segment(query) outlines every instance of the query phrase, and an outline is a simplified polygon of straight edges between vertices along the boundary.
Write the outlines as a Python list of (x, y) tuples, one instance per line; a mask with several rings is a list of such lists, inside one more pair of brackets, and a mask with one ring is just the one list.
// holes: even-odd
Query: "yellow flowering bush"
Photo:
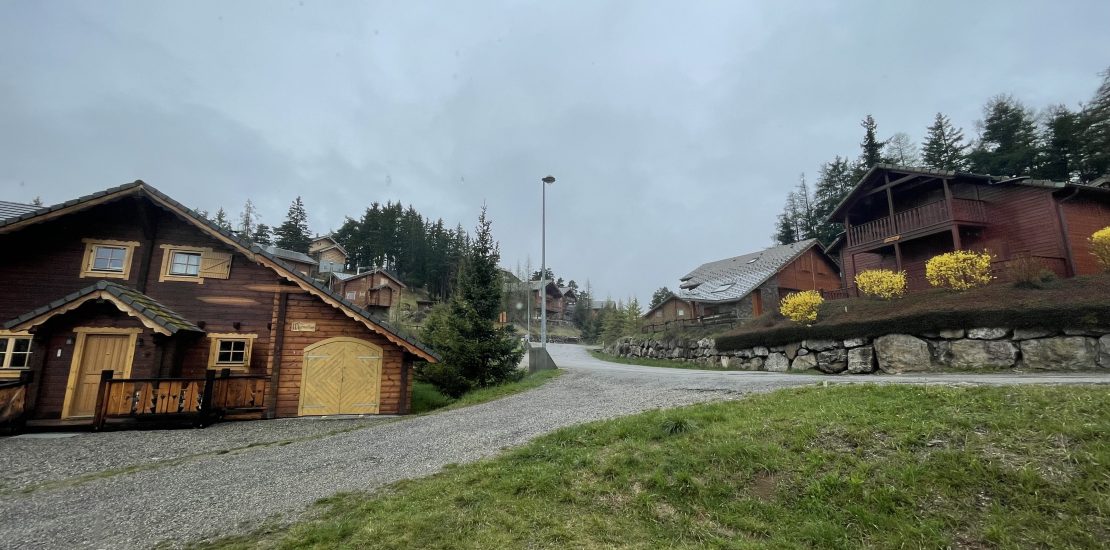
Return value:
[(959, 250), (953, 252), (937, 255), (926, 262), (926, 278), (931, 285), (959, 291), (984, 285), (992, 281), (991, 270), (991, 257), (989, 253), (979, 253), (971, 251)]
[(797, 292), (786, 295), (781, 301), (780, 306), (780, 312), (786, 317), (795, 322), (809, 324), (816, 321), (819, 307), (823, 304), (824, 300), (818, 291), (812, 290)]
[(863, 271), (857, 274), (855, 278), (856, 287), (862, 294), (888, 300), (901, 297), (905, 294), (907, 286), (906, 275), (904, 271), (897, 272), (886, 269), (873, 269)]
[(1110, 271), (1110, 225), (1095, 232), (1090, 238), (1091, 250), (1105, 270)]

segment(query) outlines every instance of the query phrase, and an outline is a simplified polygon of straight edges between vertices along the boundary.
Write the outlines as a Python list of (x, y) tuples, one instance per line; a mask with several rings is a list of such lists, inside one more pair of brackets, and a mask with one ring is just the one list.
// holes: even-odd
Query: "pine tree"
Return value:
[(1100, 74), (1103, 79), (1092, 100), (1085, 106), (1080, 117), (1080, 122), (1082, 134), (1082, 144), (1080, 156), (1080, 177), (1082, 181), (1088, 182), (1105, 175), (1110, 175), (1110, 67)]
[(573, 289), (578, 290), (578, 285), (574, 279), (568, 281), (566, 286), (569, 288)]
[(642, 318), (643, 312), (639, 304), (638, 299), (634, 297), (630, 297), (624, 312), (624, 335), (639, 335), (642, 331), (643, 320)]
[(255, 229), (259, 222), (257, 211), (249, 198), (244, 205), (243, 210), (240, 215), (237, 230), (239, 234), (244, 238), (249, 238), (254, 235)]
[(260, 223), (256, 225), (250, 238), (253, 243), (260, 245), (272, 245), (273, 243), (270, 226)]
[(307, 253), (311, 238), (307, 221), (307, 214), (302, 200), (299, 195), (289, 208), (286, 219), (274, 232), (276, 238), (276, 246), (284, 249)]
[(31, 205), (33, 206), (40, 207), (44, 206), (44, 204), (41, 198), (42, 197), (37, 196), (32, 200)]
[(1062, 104), (1046, 109), (1044, 129), (1042, 136), (1042, 161), (1033, 173), (1036, 177), (1058, 181), (1079, 181), (1081, 176), (1082, 136), (1081, 118), (1079, 113), (1072, 112)]
[(1036, 167), (1038, 159), (1037, 128), (1033, 113), (1012, 96), (1000, 95), (991, 99), (984, 108), (984, 120), (980, 122), (982, 128), (981, 137), (969, 157), (972, 170), (979, 173), (1001, 176), (1016, 176), (1029, 175)]
[(830, 222), (826, 219), (854, 187), (853, 169), (847, 159), (836, 156), (834, 160), (824, 164), (819, 171), (819, 176), (814, 192), (813, 209), (814, 229), (812, 234), (805, 238), (816, 238), (826, 246), (832, 242), (844, 228), (839, 224)]
[(220, 228), (230, 232), (232, 230), (232, 226), (230, 222), (224, 209), (220, 206), (213, 221)]
[(664, 286), (656, 290), (653, 294), (648, 307), (649, 310), (653, 309), (661, 304), (674, 295), (674, 294), (670, 289)]
[(457, 396), (473, 387), (485, 387), (501, 383), (517, 376), (517, 367), (523, 353), (511, 328), (495, 326), (501, 303), (502, 275), (498, 265), (500, 258), (498, 243), (493, 240), (490, 220), (483, 206), (473, 240), (470, 244), (457, 278), (456, 291), (447, 307), (441, 309), (434, 319), (429, 319), (424, 328), (424, 341), (441, 354), (444, 362), (422, 368), (422, 375), (449, 395)]
[(966, 152), (968, 145), (964, 143), (963, 130), (954, 127), (948, 117), (939, 112), (935, 116), (934, 122), (927, 130), (926, 139), (922, 146), (922, 164), (926, 167), (941, 170), (962, 170), (966, 168)]
[(861, 153), (857, 163), (854, 180), (858, 180), (871, 168), (876, 165), (884, 162), (883, 149), (885, 142), (877, 140), (877, 125), (872, 115), (868, 114), (860, 124), (865, 130), (865, 134), (863, 139), (860, 144), (861, 149)]

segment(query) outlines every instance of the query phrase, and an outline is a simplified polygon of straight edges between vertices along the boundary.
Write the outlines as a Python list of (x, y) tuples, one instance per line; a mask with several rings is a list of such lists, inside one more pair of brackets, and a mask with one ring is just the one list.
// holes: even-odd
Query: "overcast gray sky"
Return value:
[(591, 282), (600, 295), (648, 297), (700, 263), (767, 247), (784, 197), (803, 171), (810, 175), (835, 154), (857, 156), (861, 117), (874, 114), (882, 137), (904, 130), (919, 139), (936, 111), (945, 112), (973, 138), (982, 105), (991, 95), (1010, 92), (1034, 108), (1089, 100), (1110, 60), (1105, 40), (1110, 4), (1104, 0), (1057, 2), (988, 1), (938, 2), (316, 2), (49, 2), (0, 0), (0, 199), (27, 202), (39, 195), (50, 204), (140, 178), (190, 206), (237, 213), (248, 197), (261, 209), (265, 223), (278, 224), (295, 195), (304, 195), (314, 232), (333, 229), (374, 201), (401, 200), (428, 216), (472, 227), (482, 204), (487, 203), (506, 267), (540, 258), (540, 177), (551, 174), (559, 178), (548, 195), (548, 262), (560, 276)]

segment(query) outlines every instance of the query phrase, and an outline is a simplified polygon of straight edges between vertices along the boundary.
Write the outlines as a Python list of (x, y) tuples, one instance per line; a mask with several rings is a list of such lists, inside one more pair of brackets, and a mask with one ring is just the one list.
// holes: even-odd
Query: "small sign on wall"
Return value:
[(293, 321), (291, 327), (291, 331), (296, 332), (312, 332), (316, 331), (316, 322), (298, 321)]

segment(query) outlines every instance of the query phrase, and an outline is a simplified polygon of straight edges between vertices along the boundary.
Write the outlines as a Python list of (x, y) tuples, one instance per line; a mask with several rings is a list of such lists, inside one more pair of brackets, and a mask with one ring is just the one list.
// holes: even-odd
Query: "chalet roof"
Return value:
[(570, 287), (558, 287), (559, 292), (564, 296), (572, 294), (577, 297), (577, 293), (574, 288)]
[[(385, 275), (394, 281), (403, 288), (408, 288), (398, 277), (387, 270), (382, 268), (376, 268), (357, 274), (341, 274), (344, 276), (339, 279), (344, 282), (364, 277), (378, 273)], [(336, 276), (341, 275), (337, 273)]]
[(208, 234), (240, 252), (248, 258), (272, 269), (287, 280), (339, 310), (413, 354), (426, 360), (439, 361), (439, 356), (418, 341), (407, 337), (387, 322), (340, 296), (318, 282), (299, 272), (280, 258), (224, 229), (141, 180), (100, 191), (12, 218), (0, 220), (0, 234), (18, 230), (24, 226), (49, 220), (59, 216), (133, 195), (143, 195), (164, 208), (176, 214)]
[(816, 247), (820, 250), (820, 246), (816, 239), (810, 239), (791, 244), (775, 246), (761, 251), (706, 263), (681, 278), (682, 283), (676, 296), (683, 300), (702, 302), (727, 302), (739, 300), (764, 283), (792, 261), (811, 248)]
[(170, 335), (183, 331), (203, 333), (202, 329), (154, 299), (132, 288), (114, 282), (101, 281), (27, 312), (3, 324), (3, 328), (24, 330), (42, 323), (54, 316), (72, 310), (90, 300), (101, 299), (114, 304), (123, 311), (136, 317), (145, 325), (159, 333)]
[(33, 212), (43, 207), (7, 201), (0, 201), (0, 220), (14, 217)]
[(341, 281), (346, 281), (357, 276), (354, 274), (339, 272), (331, 272), (332, 276)]
[(260, 247), (273, 256), (286, 260), (312, 265), (318, 265), (317, 261), (311, 257), (303, 253), (270, 245), (264, 245)]
[(674, 300), (680, 301), (686, 303), (690, 303), (678, 296), (673, 294), (672, 293), (669, 297), (650, 309), (642, 315), (643, 318), (647, 318), (651, 316), (652, 313), (661, 308), (668, 303)]
[[(563, 295), (560, 288), (556, 285), (554, 281), (547, 281), (546, 288), (546, 293), (549, 294), (561, 296)], [(529, 281), (529, 289), (536, 291), (540, 290), (541, 286), (541, 281), (537, 280)]]

